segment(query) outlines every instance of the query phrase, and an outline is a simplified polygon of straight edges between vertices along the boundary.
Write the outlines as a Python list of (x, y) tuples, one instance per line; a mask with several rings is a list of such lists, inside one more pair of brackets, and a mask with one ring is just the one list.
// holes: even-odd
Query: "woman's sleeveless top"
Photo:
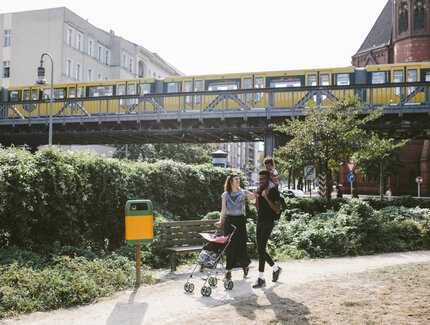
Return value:
[(236, 216), (244, 215), (245, 213), (244, 208), (244, 204), (245, 196), (250, 192), (246, 190), (238, 190), (240, 191), (229, 193), (225, 192), (220, 196), (226, 200), (227, 210), (227, 215)]

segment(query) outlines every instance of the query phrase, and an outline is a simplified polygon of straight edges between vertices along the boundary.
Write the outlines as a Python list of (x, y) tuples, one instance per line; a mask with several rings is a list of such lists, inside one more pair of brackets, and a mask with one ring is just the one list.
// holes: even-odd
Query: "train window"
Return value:
[(271, 80), (270, 83), (270, 87), (273, 88), (295, 87), (300, 87), (301, 85), (300, 77), (283, 77), (279, 78), (276, 78)]
[[(89, 89), (89, 97), (111, 96), (113, 95), (113, 85), (107, 85), (103, 86), (92, 86), (88, 87)], [(83, 87), (78, 87), (78, 97), (82, 97), (80, 94), (81, 90), (83, 95)]]
[(430, 82), (430, 71), (427, 71), (425, 75), (425, 80), (426, 82)]
[(337, 74), (336, 79), (336, 85), (350, 85), (350, 75), (348, 74)]
[(61, 99), (65, 98), (66, 90), (66, 88), (54, 88), (54, 98)]
[[(77, 86), (77, 97), (79, 98), (84, 97), (84, 88), (83, 86), (79, 86), (78, 88)], [(112, 87), (111, 85), (110, 87)], [(112, 91), (111, 92), (112, 94)]]
[(192, 90), (192, 81), (185, 81), (184, 84), (184, 92), (191, 92)]
[(11, 92), (10, 90), (9, 96), (9, 100), (12, 101), (18, 101), (20, 98), (20, 91), (16, 90), (12, 90)]
[(218, 81), (213, 81), (209, 82), (208, 90), (210, 91), (227, 90), (234, 90), (238, 89), (238, 82), (234, 80), (216, 80)]
[(329, 74), (321, 74), (320, 77), (320, 85), (324, 86), (328, 86), (330, 83), (329, 78)]
[(399, 83), (403, 82), (403, 70), (394, 70), (393, 75), (393, 82), (395, 83)]
[(30, 91), (28, 90), (24, 90), (23, 93), (23, 98), (24, 102), (25, 100), (29, 100), (30, 98)]
[(125, 84), (119, 84), (118, 87), (117, 95), (125, 95)]
[(141, 83), (140, 86), (140, 94), (142, 95), (150, 93), (151, 85), (152, 84), (146, 83)]
[(31, 100), (37, 100), (38, 90), (39, 89), (32, 89), (31, 92)]
[(251, 89), (252, 87), (252, 79), (250, 78), (244, 78), (244, 82), (243, 87), (245, 89)]
[(74, 87), (70, 87), (69, 90), (69, 96), (67, 97), (71, 98), (75, 98), (76, 92), (76, 88)]
[(128, 84), (127, 93), (129, 95), (134, 95), (135, 93), (135, 84)]
[(172, 93), (179, 92), (179, 82), (168, 82), (167, 85), (167, 93)]
[(201, 80), (196, 80), (195, 83), (194, 91), (202, 91), (203, 89), (203, 81)]
[(409, 69), (407, 72), (407, 82), (416, 82), (418, 81), (417, 74), (417, 70), (415, 69)]
[(263, 77), (259, 77), (255, 78), (255, 88), (264, 88), (264, 81)]
[(379, 84), (386, 83), (386, 75), (385, 71), (379, 71), (377, 72), (372, 72), (372, 84)]
[(317, 76), (314, 74), (310, 74), (312, 75), (308, 75), (308, 81), (307, 85), (310, 86), (316, 86), (317, 84)]

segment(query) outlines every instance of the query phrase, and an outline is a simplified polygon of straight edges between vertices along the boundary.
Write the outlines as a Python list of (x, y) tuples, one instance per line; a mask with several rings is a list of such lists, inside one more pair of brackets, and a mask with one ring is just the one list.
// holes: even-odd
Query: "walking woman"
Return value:
[(226, 250), (227, 259), (226, 260), (226, 270), (227, 270), (225, 278), (227, 280), (231, 280), (231, 272), (234, 267), (241, 267), (243, 270), (243, 277), (245, 278), (248, 274), (251, 261), (247, 252), (247, 234), (246, 227), (245, 204), (245, 199), (255, 199), (255, 195), (247, 190), (242, 190), (240, 187), (240, 177), (236, 174), (230, 174), (225, 181), (224, 192), (221, 196), (222, 200), (222, 207), (219, 221), (214, 224), (219, 229), (225, 220), (224, 229), (225, 235), (233, 233), (233, 225), (237, 227), (229, 245)]

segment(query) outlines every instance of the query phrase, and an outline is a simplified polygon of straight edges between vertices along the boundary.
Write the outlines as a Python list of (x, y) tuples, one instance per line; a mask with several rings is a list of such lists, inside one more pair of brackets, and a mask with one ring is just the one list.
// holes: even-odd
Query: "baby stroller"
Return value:
[[(200, 266), (202, 271), (205, 268), (209, 269), (208, 273), (202, 288), (201, 289), (201, 294), (208, 297), (211, 295), (212, 291), (211, 287), (215, 287), (218, 281), (217, 276), (218, 274), (224, 275), (224, 271), (216, 271), (218, 263), (221, 262), (222, 269), (223, 267), (222, 255), (228, 246), (235, 232), (236, 228), (233, 224), (232, 227), (234, 228), (232, 233), (226, 236), (221, 236), (218, 230), (215, 234), (207, 233), (200, 233), (201, 237), (209, 241), (203, 248), (199, 256), (198, 261), (184, 286), (185, 292), (193, 292), (195, 287), (190, 281), (197, 267)], [(224, 282), (225, 289), (232, 290), (234, 285), (232, 279)], [(214, 275), (210, 274), (214, 271)], [(209, 286), (206, 285), (208, 282)]]

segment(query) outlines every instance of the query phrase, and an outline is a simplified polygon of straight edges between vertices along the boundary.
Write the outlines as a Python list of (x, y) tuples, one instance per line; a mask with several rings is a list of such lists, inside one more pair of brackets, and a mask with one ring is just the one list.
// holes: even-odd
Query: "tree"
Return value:
[(359, 168), (361, 174), (368, 177), (380, 178), (380, 195), (382, 200), (384, 193), (384, 182), (385, 176), (388, 176), (396, 174), (402, 165), (399, 158), (400, 154), (400, 149), (410, 140), (396, 140), (391, 138), (387, 139), (381, 138), (376, 134), (373, 134), (367, 146), (362, 148), (353, 154), (351, 160), (356, 163)]
[(330, 205), (332, 182), (332, 169), (337, 168), (344, 160), (349, 158), (353, 153), (363, 147), (369, 137), (366, 131), (363, 127), (365, 124), (378, 118), (382, 112), (382, 108), (364, 111), (364, 106), (356, 96), (340, 100), (332, 104), (325, 108), (317, 107), (311, 107), (305, 111), (304, 118), (287, 119), (282, 125), (272, 125), (275, 131), (285, 134), (290, 140), (287, 144), (275, 151), (276, 158), (288, 168), (292, 167), (296, 170), (302, 170), (305, 165), (316, 165), (318, 173), (327, 173), (327, 187), (326, 196)]
[(124, 145), (118, 146), (117, 151), (113, 156), (117, 158), (127, 158), (131, 160), (137, 160), (150, 162), (152, 163), (158, 160), (168, 159), (189, 164), (199, 164), (210, 163), (212, 160), (210, 154), (214, 149), (212, 145), (208, 144), (185, 144), (150, 144), (138, 145), (134, 144), (130, 145)]

